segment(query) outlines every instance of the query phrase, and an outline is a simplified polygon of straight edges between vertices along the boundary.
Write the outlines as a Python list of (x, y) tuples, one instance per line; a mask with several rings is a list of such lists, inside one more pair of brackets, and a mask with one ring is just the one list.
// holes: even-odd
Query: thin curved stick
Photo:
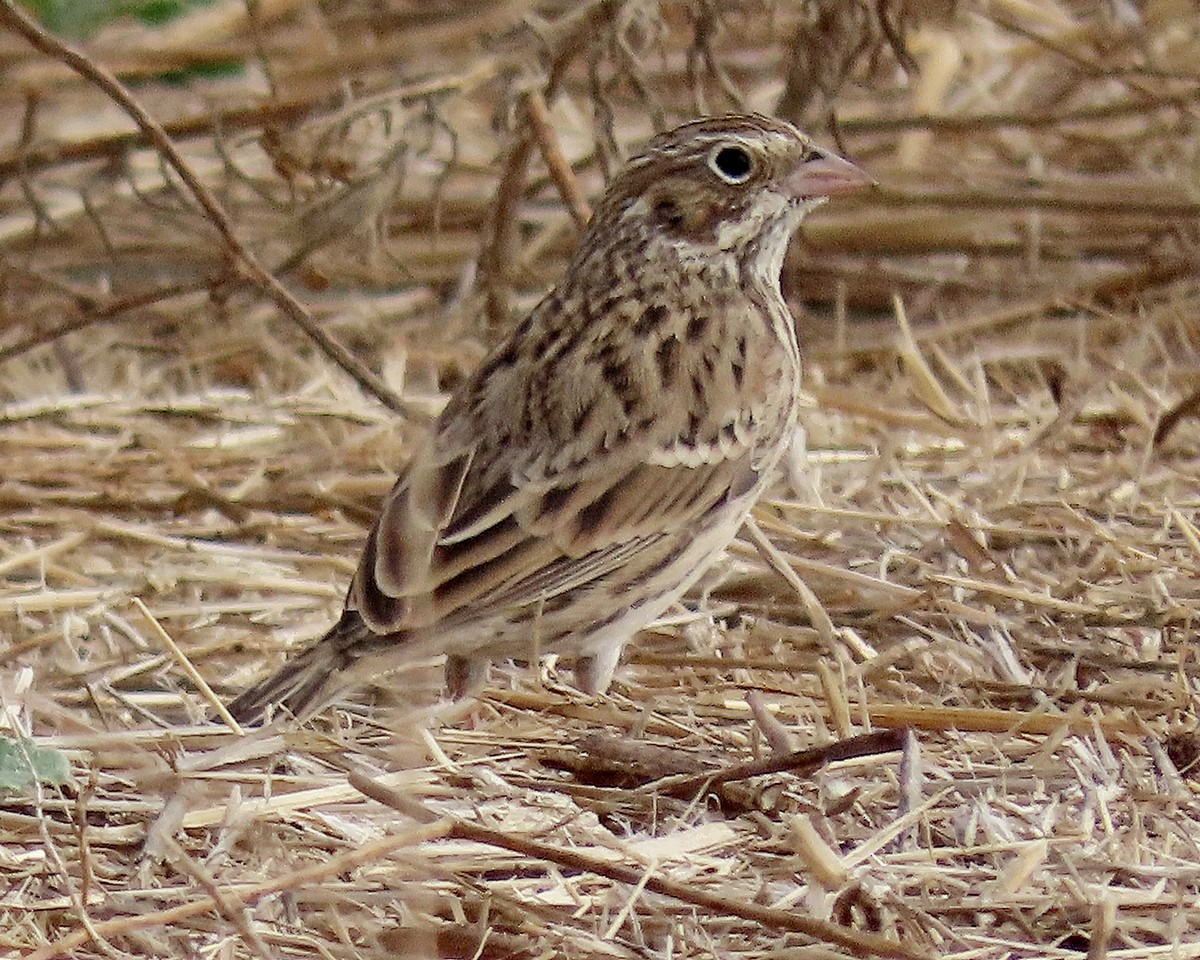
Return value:
[(287, 317), (299, 326), (321, 350), (363, 389), (389, 408), (408, 418), (427, 420), (429, 415), (419, 406), (403, 399), (319, 326), (310, 312), (264, 267), (253, 253), (237, 236), (232, 220), (216, 198), (194, 173), (163, 128), (140, 104), (114, 74), (88, 57), (81, 51), (63, 42), (46, 31), (11, 0), (0, 0), (0, 23), (22, 36), (36, 49), (63, 63), (102, 90), (128, 114), (163, 160), (177, 175), (218, 233), (231, 258), (248, 281), (263, 291)]

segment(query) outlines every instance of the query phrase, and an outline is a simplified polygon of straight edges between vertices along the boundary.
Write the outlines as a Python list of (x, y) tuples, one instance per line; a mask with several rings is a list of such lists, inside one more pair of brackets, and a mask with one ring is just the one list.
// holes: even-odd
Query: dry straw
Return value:
[[(0, 954), (29, 957), (720, 957), (1179, 958), (1200, 956), (1200, 815), (1195, 796), (1193, 624), (1200, 609), (1197, 191), (1200, 18), (1188, 4), (907, 3), (896, 0), (686, 2), (212, 3), (165, 25), (107, 22), (72, 46), (0, 1), (0, 779)], [(559, 272), (607, 172), (651, 130), (702, 112), (777, 110), (865, 165), (883, 186), (812, 217), (785, 270), (807, 357), (804, 429), (755, 525), (689, 603), (633, 644), (613, 695), (588, 701), (560, 682), (554, 664), (499, 670), (479, 703), (438, 705), (435, 663), (380, 683), (305, 727), (239, 731), (215, 707), (330, 623), (379, 498), (451, 388)], [(46, 757), (69, 760), (70, 780), (57, 783)]]

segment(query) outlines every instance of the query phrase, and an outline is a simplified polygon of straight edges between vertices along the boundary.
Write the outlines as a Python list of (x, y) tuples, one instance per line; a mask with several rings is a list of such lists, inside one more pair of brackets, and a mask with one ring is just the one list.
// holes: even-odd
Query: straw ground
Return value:
[[(1200, 608), (1197, 219), (1196, 14), (1180, 5), (809, 3), (474, 3), (442, 5), (213, 3), (166, 24), (80, 23), (77, 53), (0, 3), (0, 362), (0, 953), (31, 957), (951, 957), (1200, 956), (1193, 625)], [(555, 664), (500, 669), (478, 704), (438, 705), (435, 664), (380, 683), (306, 726), (241, 733), (213, 718), (220, 703), (323, 630), (335, 614), (375, 507), (430, 417), (486, 347), (557, 275), (607, 171), (654, 128), (698, 113), (748, 107), (781, 112), (872, 171), (881, 190), (812, 217), (785, 271), (807, 357), (805, 426), (756, 525), (686, 605), (635, 642), (612, 695), (588, 700), (559, 681)]]

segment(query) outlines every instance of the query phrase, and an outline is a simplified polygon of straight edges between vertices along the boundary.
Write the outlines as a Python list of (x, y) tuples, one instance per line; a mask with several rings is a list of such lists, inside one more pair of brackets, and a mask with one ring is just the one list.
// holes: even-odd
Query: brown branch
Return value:
[(497, 189), (487, 240), (480, 257), (480, 271), (486, 295), (485, 309), (489, 326), (492, 332), (507, 330), (509, 315), (509, 300), (512, 266), (516, 259), (518, 208), (525, 184), (533, 146), (530, 139), (523, 137), (510, 148)]
[(1019, 191), (1007, 185), (993, 189), (959, 190), (883, 185), (872, 192), (872, 203), (890, 206), (906, 206), (914, 204), (930, 204), (945, 209), (987, 209), (1010, 210), (1045, 209), (1060, 213), (1100, 213), (1122, 215), (1145, 215), (1165, 219), (1186, 218), (1190, 220), (1200, 217), (1200, 201), (1186, 198), (1170, 184), (1162, 183), (1162, 188), (1176, 194), (1173, 198), (1162, 200), (1149, 199), (1143, 196), (1128, 197), (1120, 191), (1130, 189), (1125, 184), (1098, 182), (1052, 183)]
[[(509, 299), (512, 269), (517, 260), (518, 208), (526, 183), (533, 144), (531, 136), (521, 136), (509, 149), (497, 187), (492, 214), (479, 261), (479, 269), (485, 293), (485, 315), (492, 332), (507, 328), (509, 316)], [(588, 39), (601, 22), (612, 16), (612, 6), (608, 0), (587, 0), (546, 30), (536, 31), (546, 52), (546, 77), (543, 90), (538, 92), (544, 104), (554, 97), (563, 81), (567, 68), (586, 46)]]
[[(856, 957), (925, 958), (929, 954), (915, 946), (870, 933), (863, 933), (806, 915), (794, 910), (765, 907), (746, 899), (725, 896), (669, 879), (657, 872), (648, 874), (646, 865), (630, 866), (482, 826), (477, 823), (447, 816), (450, 823), (448, 838), (471, 841), (511, 851), (527, 858), (542, 860), (568, 870), (586, 872), (678, 900), (718, 917), (732, 916), (757, 923), (766, 928), (800, 933), (821, 941), (845, 947)], [(363, 773), (351, 771), (348, 778), (350, 784), (367, 796), (396, 810), (428, 820), (432, 817), (398, 791), (379, 783)]]
[(647, 785), (641, 790), (653, 792), (668, 792), (673, 796), (690, 795), (699, 789), (710, 789), (735, 781), (790, 771), (800, 774), (806, 774), (833, 762), (899, 750), (903, 742), (903, 731), (892, 729), (847, 738), (821, 746), (769, 757), (765, 759), (732, 765), (722, 769), (699, 774), (690, 774), (681, 778), (664, 778)]
[(903, 731), (885, 730), (840, 740), (820, 747), (803, 750), (790, 749), (764, 760), (732, 765), (724, 768), (714, 767), (712, 759), (643, 741), (597, 734), (586, 737), (578, 746), (583, 759), (560, 759), (561, 765), (587, 783), (618, 784), (639, 794), (649, 793), (691, 800), (698, 794), (718, 796), (725, 810), (760, 809), (760, 791), (735, 784), (752, 778), (789, 771), (797, 776), (807, 776), (827, 763), (900, 750), (903, 743)]
[(46, 31), (11, 0), (0, 0), (0, 22), (22, 36), (38, 50), (63, 63), (99, 88), (127, 113), (168, 166), (176, 173), (217, 231), (228, 252), (247, 278), (273, 301), (280, 310), (309, 336), (325, 354), (366, 391), (392, 410), (412, 419), (428, 419), (427, 413), (396, 394), (377, 376), (320, 327), (312, 315), (258, 260), (251, 250), (238, 238), (231, 219), (214, 195), (195, 175), (159, 122), (148, 113), (111, 71), (94, 62), (78, 49), (66, 44)]
[(0, 364), (32, 350), (53, 343), (69, 334), (86, 328), (94, 324), (116, 320), (128, 312), (183, 295), (198, 293), (210, 288), (211, 284), (185, 283), (132, 294), (118, 298), (105, 299), (82, 293), (71, 293), (84, 313), (72, 317), (55, 326), (31, 333), (11, 345), (0, 350)]
[(1139, 66), (1113, 66), (1099, 57), (1070, 49), (1065, 43), (1018, 23), (1014, 18), (998, 11), (990, 11), (988, 16), (996, 25), (1028, 40), (1034, 44), (1052, 52), (1078, 67), (1084, 75), (1118, 80), (1141, 95), (1149, 95), (1139, 81), (1146, 77), (1161, 80), (1178, 80), (1182, 74)]
[[(130, 149), (147, 146), (151, 141), (145, 130), (140, 129), (73, 141), (40, 143), (34, 138), (19, 149), (0, 156), (0, 181), (21, 173), (30, 174), (66, 164), (117, 157)], [(162, 129), (173, 141), (209, 134), (215, 129), (228, 133), (298, 120), (320, 106), (316, 103), (295, 101), (278, 103), (274, 102), (220, 112), (185, 117), (162, 123)]]
[(175, 867), (188, 876), (201, 887), (214, 903), (217, 911), (234, 925), (251, 951), (262, 960), (272, 960), (275, 954), (253, 928), (244, 904), (222, 890), (215, 878), (199, 863), (193, 859), (174, 837), (164, 835), (165, 853)]
[(1200, 415), (1200, 389), (1197, 389), (1173, 407), (1160, 419), (1153, 436), (1153, 444), (1157, 446), (1164, 442), (1171, 432), (1185, 419)]
[(1132, 116), (1144, 117), (1148, 111), (1163, 109), (1192, 109), (1200, 99), (1200, 87), (1193, 92), (1181, 95), (1158, 95), (1151, 97), (1131, 97), (1105, 104), (1058, 112), (1047, 111), (1028, 113), (999, 112), (958, 115), (940, 115), (922, 114), (899, 116), (874, 116), (839, 119), (837, 124), (840, 131), (848, 135), (875, 133), (896, 133), (911, 130), (926, 130), (943, 133), (961, 133), (1003, 128), (1022, 129), (1052, 128), (1077, 123), (1100, 122)]
[(548, 108), (543, 94), (536, 90), (527, 95), (525, 103), (526, 112), (535, 141), (551, 176), (578, 229), (583, 231), (591, 217), (591, 208), (562, 150), (549, 118)]

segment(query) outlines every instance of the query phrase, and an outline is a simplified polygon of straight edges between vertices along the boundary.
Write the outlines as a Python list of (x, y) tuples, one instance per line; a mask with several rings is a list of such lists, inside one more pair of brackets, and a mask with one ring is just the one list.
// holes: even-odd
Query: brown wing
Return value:
[(729, 430), (729, 440), (698, 452), (695, 447), (672, 449), (652, 445), (647, 438), (627, 438), (623, 453), (609, 451), (602, 465), (574, 467), (555, 475), (534, 474), (512, 467), (497, 469), (497, 461), (473, 447), (445, 452), (433, 438), (388, 497), (370, 536), (348, 600), (374, 632), (390, 633), (424, 627), (468, 610), (472, 619), (538, 602), (606, 576), (662, 536), (690, 529), (731, 497), (746, 493), (759, 479), (749, 443)]

